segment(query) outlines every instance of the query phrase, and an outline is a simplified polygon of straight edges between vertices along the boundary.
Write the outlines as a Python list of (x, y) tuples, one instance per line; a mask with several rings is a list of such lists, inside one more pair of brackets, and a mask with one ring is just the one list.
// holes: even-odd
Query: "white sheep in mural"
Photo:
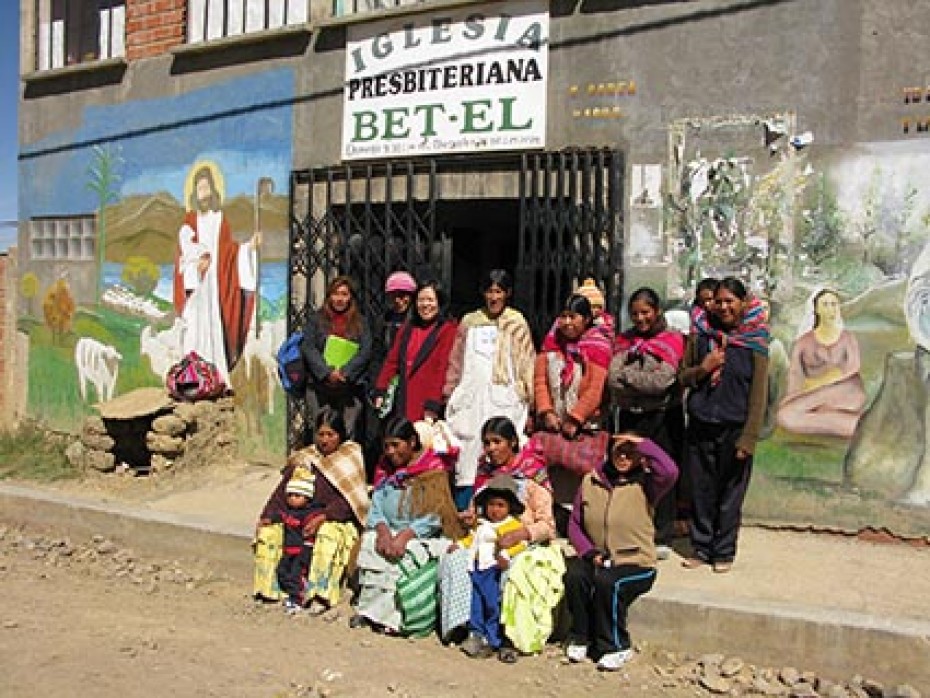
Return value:
[(156, 333), (151, 326), (145, 326), (140, 335), (140, 354), (149, 358), (152, 371), (164, 381), (168, 370), (182, 359), (183, 320), (177, 318), (171, 328)]
[(286, 322), (284, 318), (280, 318), (271, 322), (264, 322), (257, 337), (253, 332), (249, 333), (241, 358), (244, 365), (246, 379), (251, 379), (252, 360), (255, 359), (266, 377), (268, 388), (268, 414), (274, 414), (274, 386), (278, 385), (277, 370), (277, 353), (280, 346), (284, 342), (286, 331)]
[(87, 401), (87, 383), (93, 384), (98, 401), (108, 401), (114, 397), (115, 387), (122, 355), (112, 346), (107, 345), (88, 337), (81, 337), (77, 342), (75, 348), (75, 362), (77, 367), (79, 387), (82, 400)]

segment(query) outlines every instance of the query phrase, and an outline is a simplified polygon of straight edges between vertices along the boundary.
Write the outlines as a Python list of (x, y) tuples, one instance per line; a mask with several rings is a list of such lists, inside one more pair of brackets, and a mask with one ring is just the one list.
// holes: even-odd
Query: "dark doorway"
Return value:
[(517, 200), (497, 199), (442, 201), (437, 204), (437, 221), (446, 234), (445, 238), (451, 240), (451, 299), (450, 310), (457, 318), (481, 305), (480, 287), (489, 270), (499, 268), (507, 270), (512, 276), (515, 272), (518, 260), (519, 222), (519, 204)]

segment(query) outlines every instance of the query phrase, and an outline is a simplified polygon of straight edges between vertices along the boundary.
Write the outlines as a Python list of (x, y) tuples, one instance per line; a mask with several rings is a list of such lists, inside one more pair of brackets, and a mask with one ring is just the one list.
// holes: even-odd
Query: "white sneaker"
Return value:
[(668, 560), (671, 556), (672, 550), (670, 546), (664, 545), (656, 545), (656, 556), (658, 560)]
[(301, 606), (290, 599), (286, 599), (283, 604), (284, 613), (288, 615), (295, 615), (299, 614), (301, 610)]
[(579, 663), (584, 661), (587, 657), (588, 649), (587, 645), (569, 643), (565, 649), (565, 655), (572, 663)]
[(597, 664), (597, 669), (604, 671), (616, 671), (622, 668), (622, 666), (632, 658), (633, 654), (633, 649), (628, 649), (606, 654), (601, 657)]

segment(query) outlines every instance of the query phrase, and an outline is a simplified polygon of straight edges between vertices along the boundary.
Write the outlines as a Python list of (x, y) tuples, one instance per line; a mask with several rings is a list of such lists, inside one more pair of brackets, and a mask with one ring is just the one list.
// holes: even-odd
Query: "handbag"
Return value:
[(184, 401), (194, 401), (222, 396), (226, 391), (226, 386), (216, 366), (199, 355), (195, 351), (191, 351), (168, 370), (166, 377), (166, 387), (172, 398)]
[(406, 555), (399, 563), (401, 576), (396, 585), (396, 595), (402, 618), (402, 630), (405, 635), (416, 638), (428, 636), (435, 628), (438, 608), (437, 594), (438, 570), (438, 560), (434, 558), (420, 564), (412, 555)]
[(609, 432), (602, 430), (580, 432), (576, 438), (568, 440), (559, 432), (540, 431), (533, 433), (532, 438), (540, 447), (547, 467), (559, 466), (577, 474), (582, 475), (591, 471), (605, 459), (609, 440)]

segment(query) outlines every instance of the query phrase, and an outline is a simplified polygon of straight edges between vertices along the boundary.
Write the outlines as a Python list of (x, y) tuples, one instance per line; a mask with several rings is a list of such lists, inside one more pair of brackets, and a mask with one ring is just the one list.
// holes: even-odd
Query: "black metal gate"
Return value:
[[(421, 279), (428, 274), (440, 280), (447, 289), (452, 287), (450, 256), (454, 242), (436, 213), (442, 201), (441, 184), (457, 177), (492, 171), (516, 178), (519, 195), (519, 231), (515, 273), (516, 305), (525, 315), (538, 338), (548, 327), (567, 295), (588, 275), (603, 285), (609, 311), (618, 312), (622, 290), (623, 188), (624, 164), (622, 153), (614, 150), (574, 150), (560, 152), (489, 156), (466, 156), (381, 163), (343, 165), (296, 171), (291, 174), (288, 300), (288, 333), (302, 326), (322, 302), (326, 283), (337, 275), (348, 274), (355, 280), (363, 313), (371, 322), (382, 318), (386, 310), (383, 283), (390, 272), (405, 268)], [(306, 401), (290, 398), (288, 410), (288, 449), (302, 445), (310, 432)], [(377, 357), (384, 354), (380, 333), (375, 333)]]

